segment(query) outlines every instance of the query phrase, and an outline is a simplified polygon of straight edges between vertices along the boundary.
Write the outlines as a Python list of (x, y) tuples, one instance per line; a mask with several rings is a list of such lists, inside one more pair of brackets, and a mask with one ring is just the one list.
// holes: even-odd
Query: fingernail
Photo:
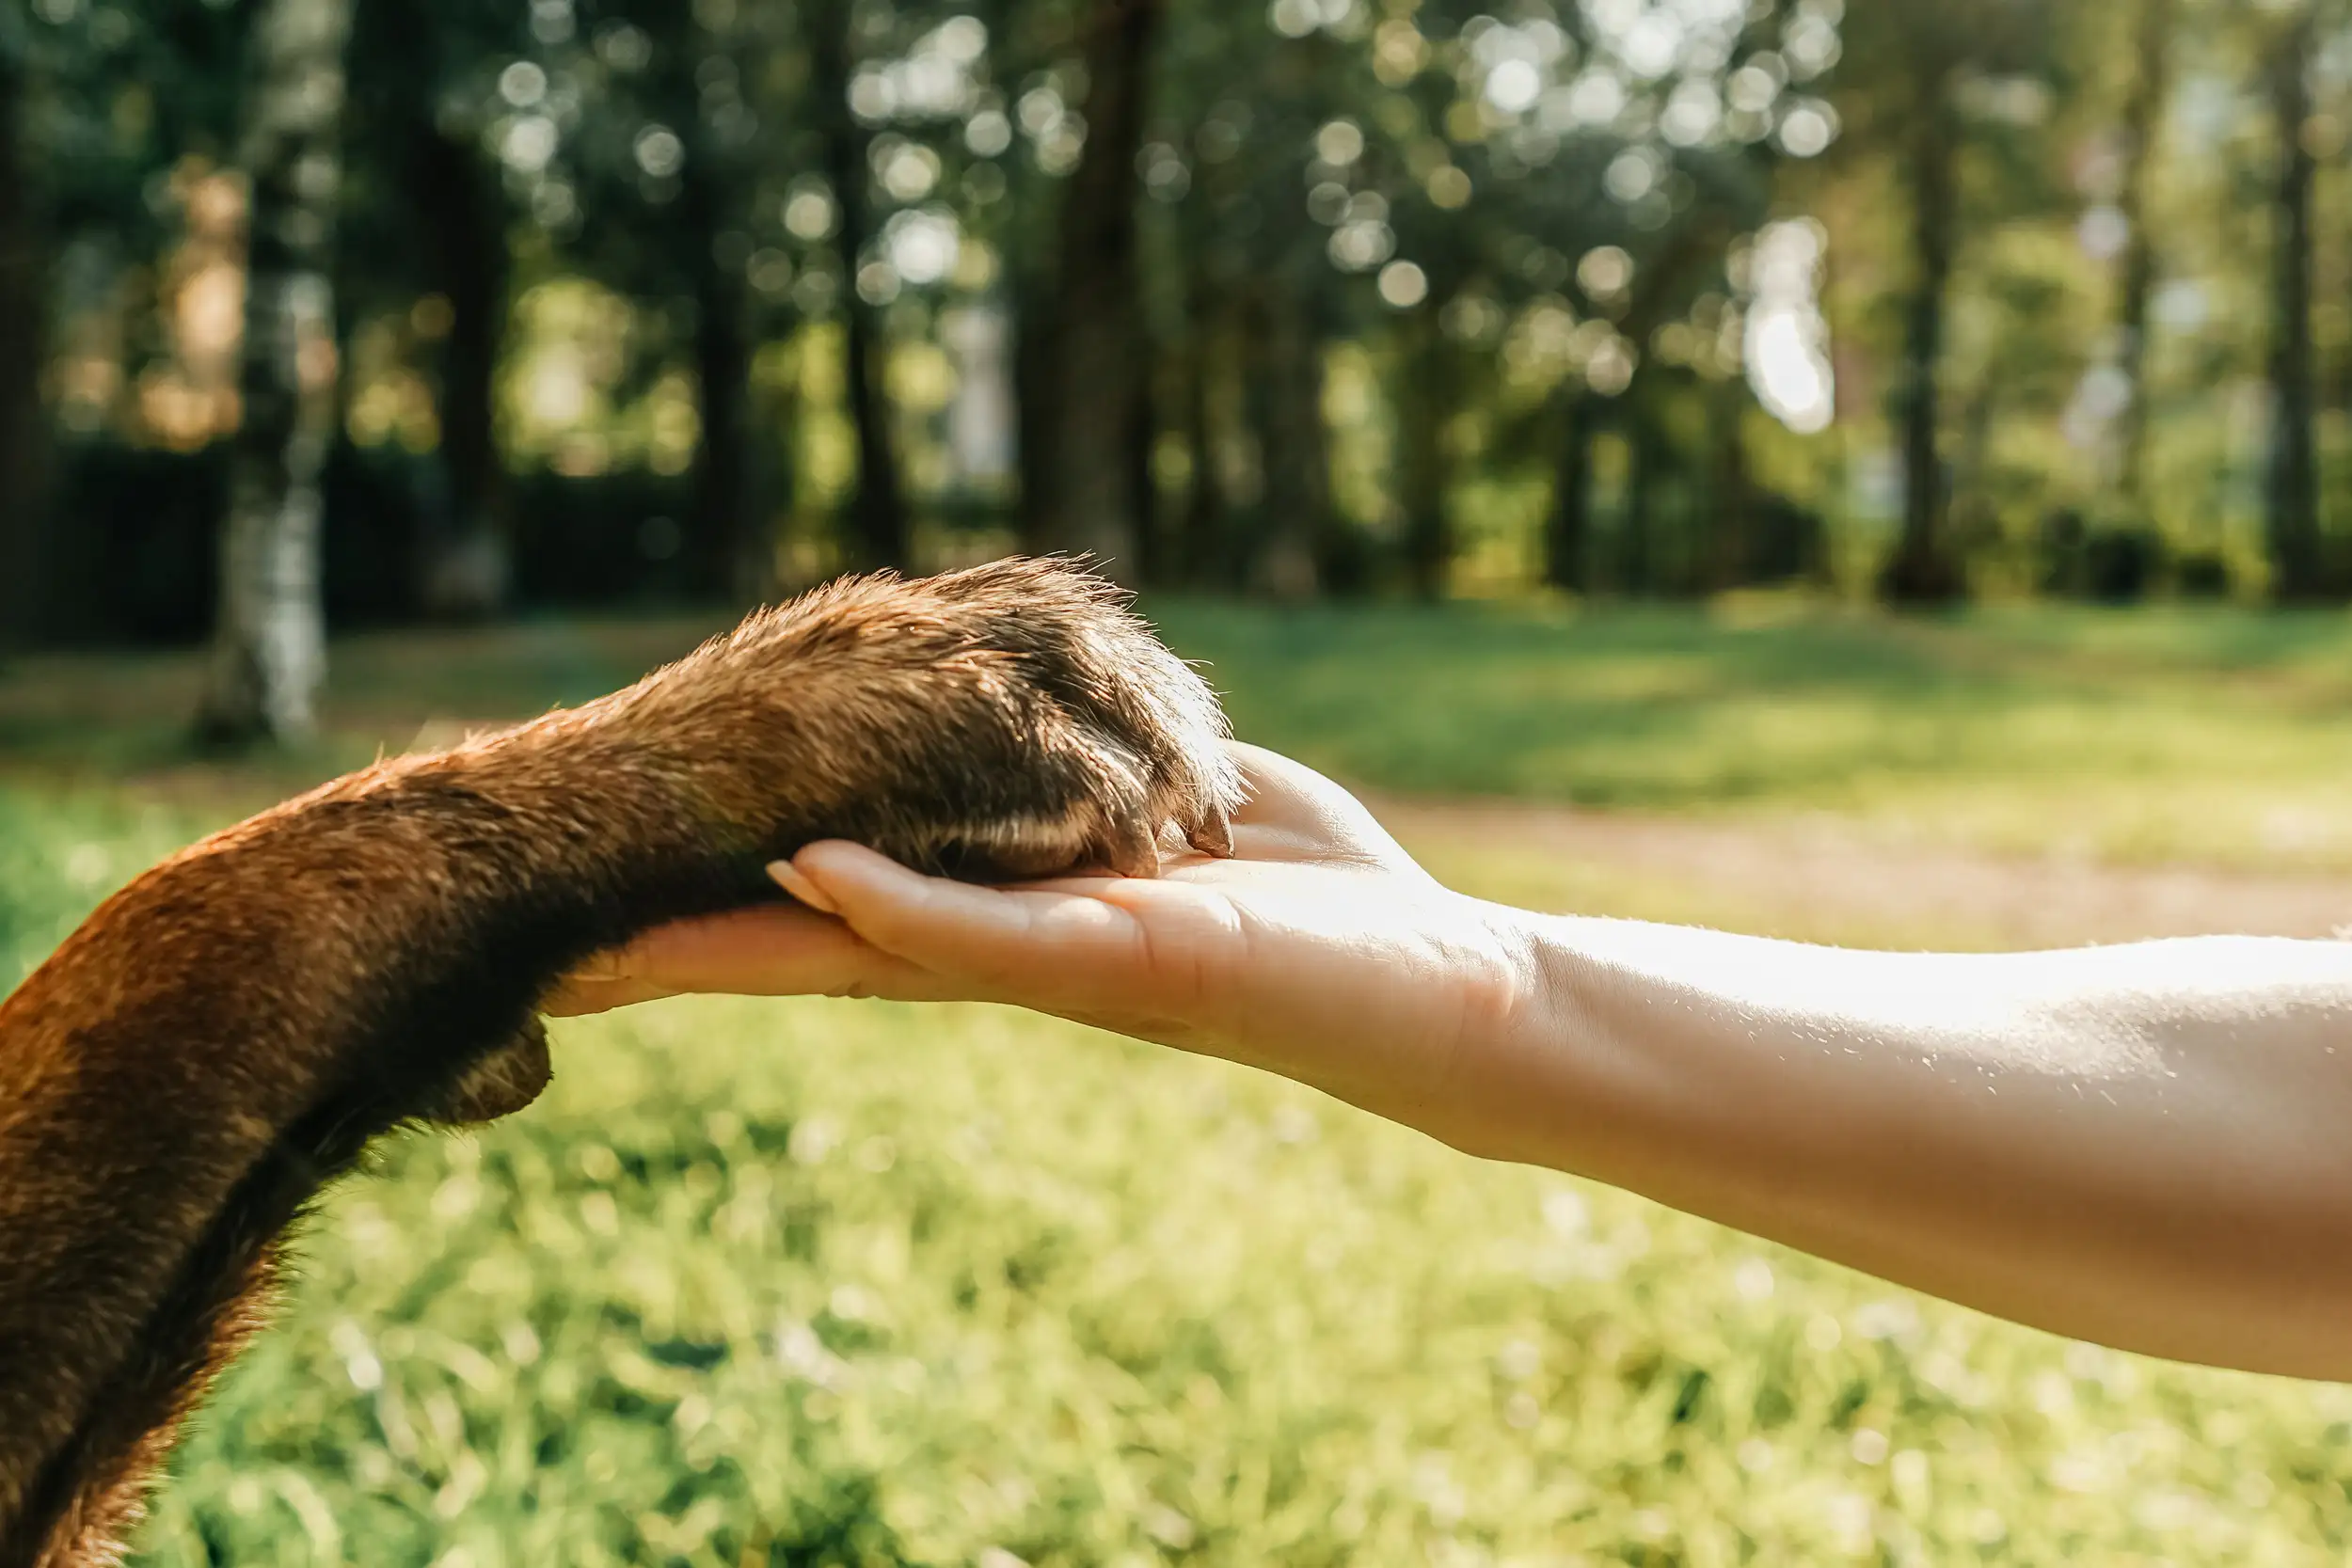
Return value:
[(834, 903), (788, 861), (778, 861), (767, 865), (768, 874), (795, 900), (810, 908), (828, 914), (838, 914)]

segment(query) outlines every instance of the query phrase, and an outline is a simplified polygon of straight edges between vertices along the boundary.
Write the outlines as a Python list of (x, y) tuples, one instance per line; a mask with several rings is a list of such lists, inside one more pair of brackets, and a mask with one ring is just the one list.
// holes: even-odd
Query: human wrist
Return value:
[(1655, 1149), (1687, 1085), (1664, 1053), (1649, 1048), (1655, 1032), (1644, 1023), (1661, 999), (1611, 955), (1629, 922), (1542, 913), (1488, 904), (1481, 911), (1511, 959), (1517, 993), (1482, 1052), (1478, 1142), (1460, 1146), (1484, 1157), (1539, 1165), (1605, 1180), (1619, 1180)]
[(1410, 1120), (1422, 1131), (1474, 1157), (1569, 1169), (1584, 1117), (1580, 1077), (1589, 1029), (1578, 963), (1554, 917), (1449, 893), (1436, 927), (1452, 995), (1453, 1038), (1439, 1043), (1428, 1057), (1436, 1073)]

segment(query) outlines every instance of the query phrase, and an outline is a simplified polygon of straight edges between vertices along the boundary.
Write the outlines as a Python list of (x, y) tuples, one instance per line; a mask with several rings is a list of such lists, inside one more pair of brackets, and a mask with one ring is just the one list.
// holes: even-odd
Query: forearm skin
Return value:
[(1982, 956), (1862, 953), (1625, 922), (1527, 917), (1537, 998), (1486, 1056), (1479, 1142), (1488, 1153), (1575, 1171), (1909, 1286), (2059, 1333), (2173, 1358), (2325, 1379), (2352, 1374), (2352, 943), (2212, 937), (2058, 953)]

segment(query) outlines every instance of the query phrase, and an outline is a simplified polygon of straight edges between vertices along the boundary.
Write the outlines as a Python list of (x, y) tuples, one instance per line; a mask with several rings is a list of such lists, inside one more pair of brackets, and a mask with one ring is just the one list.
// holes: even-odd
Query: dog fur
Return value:
[(444, 752), (384, 761), (207, 839), (148, 873), (108, 901), (0, 1006), (0, 1568), (76, 1568), (116, 1562), (180, 1420), (262, 1320), (283, 1231), (377, 1133), (406, 1120), (483, 1120), (530, 1102), (549, 1070), (535, 1003), (573, 964), (657, 923), (776, 896), (762, 867), (819, 837), (855, 838), (924, 868), (987, 880), (1090, 866), (1150, 876), (1165, 827), (1210, 853), (1231, 852), (1227, 817), (1241, 793), (1215, 699), (1099, 579), (1065, 562), (1014, 561), (927, 580), (851, 579), (768, 612), (623, 692)]

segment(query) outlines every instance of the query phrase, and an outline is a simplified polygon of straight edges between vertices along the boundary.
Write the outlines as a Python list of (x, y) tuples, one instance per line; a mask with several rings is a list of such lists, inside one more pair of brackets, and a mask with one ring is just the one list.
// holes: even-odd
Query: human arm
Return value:
[(658, 932), (571, 989), (563, 1008), (579, 1011), (675, 990), (810, 991), (1012, 1002), (1286, 1074), (1480, 1155), (1570, 1170), (1983, 1309), (2056, 1331), (2182, 1359), (2319, 1377), (2352, 1376), (2352, 1067), (2338, 1051), (2352, 1031), (2352, 945), (2218, 937), (2026, 956), (1915, 955), (1846, 951), (1638, 923), (1533, 915), (1440, 888), (1343, 791), (1283, 758), (1242, 748), (1256, 797), (1238, 820), (1233, 862), (1174, 861), (1157, 880), (1078, 879), (1017, 890), (975, 889), (921, 878), (847, 844), (811, 846), (785, 874), (811, 908), (776, 908)]

